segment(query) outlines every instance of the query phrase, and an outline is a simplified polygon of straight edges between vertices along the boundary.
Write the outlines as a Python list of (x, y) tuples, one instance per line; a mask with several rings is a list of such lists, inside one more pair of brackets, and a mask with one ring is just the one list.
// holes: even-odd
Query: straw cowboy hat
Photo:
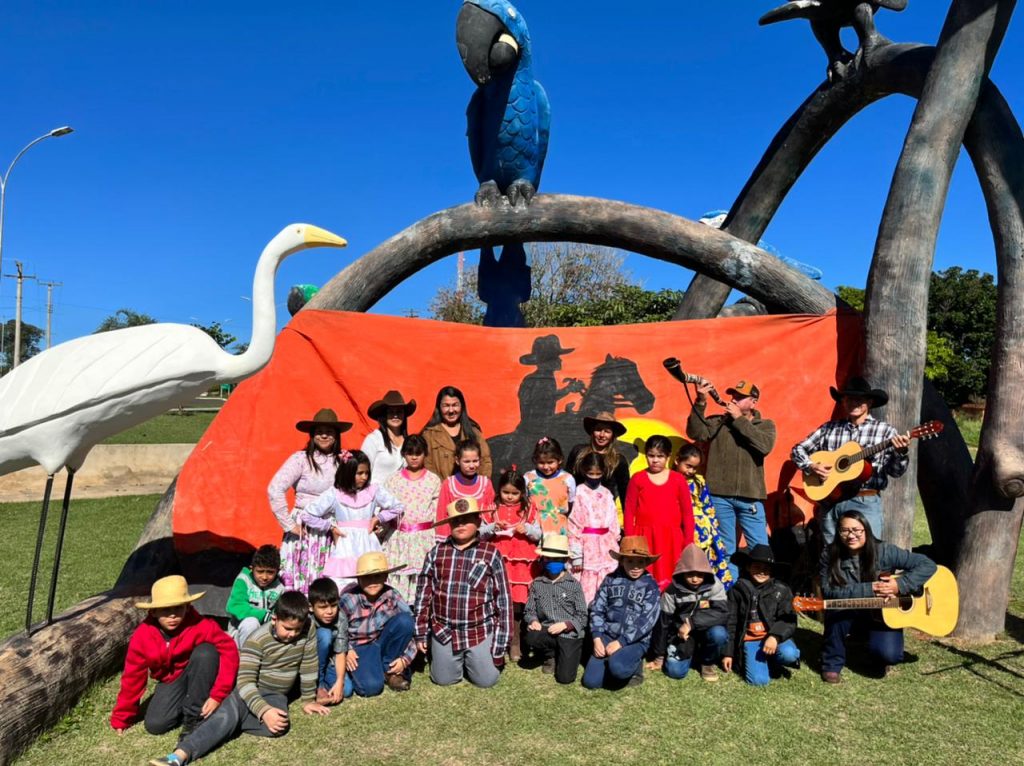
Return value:
[(481, 513), (476, 499), (471, 497), (457, 499), (446, 506), (447, 517), (437, 521), (431, 526), (436, 527), (441, 525), (448, 524), (459, 517), (471, 515), (478, 515)]
[(562, 355), (570, 353), (576, 349), (570, 348), (562, 348), (560, 344), (560, 339), (554, 334), (543, 336), (534, 339), (531, 353), (520, 357), (520, 363), (524, 365), (535, 365), (547, 361), (552, 361)]
[(830, 394), (834, 400), (838, 402), (845, 396), (869, 399), (872, 403), (872, 408), (881, 407), (887, 403), (889, 397), (884, 390), (872, 388), (865, 378), (858, 376), (850, 377), (842, 388), (838, 389), (834, 387), (829, 388)]
[(389, 568), (387, 558), (385, 554), (381, 552), (368, 552), (363, 554), (358, 558), (356, 566), (356, 577), (367, 576), (381, 574), (389, 574), (403, 568), (405, 564), (400, 564)]
[(624, 425), (616, 420), (614, 414), (609, 412), (600, 412), (591, 417), (584, 417), (583, 422), (584, 430), (590, 435), (599, 425), (604, 425), (610, 427), (615, 438), (619, 438), (625, 434), (627, 429)]
[(328, 426), (336, 429), (339, 434), (347, 431), (352, 428), (353, 424), (349, 422), (339, 421), (334, 409), (324, 408), (318, 411), (314, 416), (312, 420), (304, 420), (296, 423), (296, 429), (302, 432), (311, 433), (319, 426)]
[(555, 533), (549, 533), (544, 535), (540, 546), (534, 550), (540, 556), (555, 559), (563, 559), (569, 557), (569, 541), (566, 535)]
[(179, 575), (172, 575), (157, 580), (152, 584), (150, 601), (135, 602), (135, 606), (140, 609), (157, 609), (187, 604), (191, 603), (205, 596), (205, 591), (190, 596), (186, 579)]
[(378, 400), (371, 404), (367, 411), (369, 416), (374, 419), (378, 419), (385, 414), (387, 409), (392, 408), (404, 408), (406, 418), (412, 415), (415, 411), (417, 407), (415, 400), (405, 401), (401, 393), (396, 390), (389, 390), (382, 399)]
[(609, 555), (617, 561), (621, 561), (623, 557), (632, 557), (645, 559), (644, 567), (660, 559), (660, 554), (655, 555), (650, 553), (647, 540), (642, 536), (626, 536), (623, 537), (618, 551), (609, 551)]

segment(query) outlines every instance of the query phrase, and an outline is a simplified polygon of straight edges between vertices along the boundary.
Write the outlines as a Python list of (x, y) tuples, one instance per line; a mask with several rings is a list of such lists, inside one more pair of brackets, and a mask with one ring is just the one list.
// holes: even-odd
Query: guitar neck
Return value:
[(902, 607), (907, 606), (913, 599), (909, 597), (902, 597), (891, 599), (887, 601), (880, 597), (867, 597), (863, 598), (833, 599), (826, 599), (823, 607), (827, 610), (835, 610), (848, 609), (852, 610), (869, 609), (876, 609)]
[(858, 452), (850, 457), (849, 460), (853, 462), (869, 458), (878, 453), (883, 451), (891, 446), (894, 440), (890, 439), (872, 446), (863, 448)]

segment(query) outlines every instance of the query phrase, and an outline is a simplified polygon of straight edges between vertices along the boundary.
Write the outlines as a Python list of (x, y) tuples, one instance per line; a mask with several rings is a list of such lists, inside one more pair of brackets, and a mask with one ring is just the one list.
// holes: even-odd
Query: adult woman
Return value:
[[(868, 520), (862, 512), (850, 510), (841, 514), (838, 520), (837, 533), (831, 544), (823, 551), (820, 566), (822, 592), (825, 599), (867, 598), (878, 597), (889, 599), (919, 591), (936, 570), (936, 564), (926, 557), (881, 541), (874, 537)], [(824, 639), (821, 676), (824, 683), (841, 683), (840, 674), (846, 659), (846, 640), (848, 635), (866, 630), (868, 654), (879, 664), (882, 675), (887, 675), (891, 667), (903, 661), (903, 630), (889, 628), (882, 622), (880, 610), (837, 610), (825, 612)], [(901, 573), (896, 577), (892, 576), (898, 569)]]
[(479, 475), (491, 478), (493, 469), (490, 450), (478, 424), (468, 414), (463, 393), (459, 389), (452, 386), (447, 386), (439, 390), (436, 399), (434, 413), (421, 433), (428, 445), (426, 468), (440, 477), (443, 481), (453, 474), (455, 469), (455, 450), (458, 443), (464, 440), (473, 440), (480, 445), (480, 460)]
[(405, 401), (401, 393), (390, 389), (381, 399), (374, 402), (368, 409), (368, 416), (377, 421), (379, 427), (367, 435), (362, 444), (361, 450), (370, 458), (373, 481), (378, 485), (382, 485), (405, 465), (401, 452), (402, 446), (408, 433), (407, 420), (417, 408), (415, 400)]
[[(310, 435), (305, 448), (290, 455), (271, 480), (267, 492), (272, 511), (284, 533), (281, 549), (281, 579), (286, 588), (307, 592), (309, 584), (320, 575), (330, 550), (332, 541), (330, 533), (305, 529), (296, 519), (297, 513), (333, 485), (341, 451), (340, 435), (352, 427), (351, 423), (339, 421), (333, 409), (324, 408), (318, 411), (311, 420), (298, 421), (295, 429)], [(295, 490), (294, 507), (289, 511), (285, 492), (290, 488)]]
[(628, 460), (614, 447), (614, 441), (626, 433), (626, 427), (617, 421), (612, 413), (602, 412), (592, 417), (585, 417), (583, 421), (584, 428), (590, 437), (589, 443), (576, 444), (570, 451), (565, 467), (574, 477), (578, 485), (585, 483), (586, 478), (581, 468), (582, 459), (588, 454), (595, 453), (602, 455), (605, 468), (605, 474), (601, 484), (610, 490), (619, 503), (621, 508), (625, 508), (625, 498), (630, 478)]

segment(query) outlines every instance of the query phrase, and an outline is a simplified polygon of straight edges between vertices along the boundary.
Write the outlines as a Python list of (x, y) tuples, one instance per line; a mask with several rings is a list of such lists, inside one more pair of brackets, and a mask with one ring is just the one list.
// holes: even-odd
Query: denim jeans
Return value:
[(838, 672), (846, 665), (846, 643), (848, 635), (853, 631), (867, 631), (867, 650), (872, 659), (880, 665), (894, 665), (903, 661), (904, 639), (902, 630), (890, 628), (874, 618), (874, 612), (844, 610), (826, 613), (824, 627), (824, 644), (822, 650), (822, 672)]
[(157, 684), (146, 711), (144, 725), (147, 732), (154, 735), (164, 734), (184, 722), (194, 725), (200, 720), (201, 708), (209, 697), (218, 672), (220, 659), (216, 647), (204, 641), (195, 647), (183, 672), (173, 682)]
[(721, 650), (728, 641), (728, 631), (724, 625), (715, 625), (703, 631), (692, 631), (688, 640), (684, 641), (676, 640), (669, 641), (663, 668), (666, 675), (677, 680), (685, 678), (691, 667), (693, 658), (696, 654), (701, 665), (712, 665), (718, 658)]
[[(333, 631), (329, 628), (317, 626), (318, 666), (318, 688), (331, 689), (337, 681), (337, 673), (335, 665), (335, 659)], [(353, 689), (351, 677), (346, 673), (343, 683), (343, 696), (348, 697), (352, 695)]]
[(610, 657), (600, 658), (592, 655), (587, 663), (582, 680), (582, 684), (585, 688), (592, 689), (604, 688), (606, 684), (611, 688), (620, 688), (641, 670), (645, 649), (640, 643), (624, 645)]
[(346, 682), (346, 696), (350, 696), (352, 692), (365, 698), (382, 694), (385, 684), (385, 673), (390, 664), (403, 655), (413, 638), (414, 630), (414, 621), (410, 613), (400, 612), (388, 620), (376, 641), (359, 645), (349, 644), (349, 651), (354, 651), (358, 661), (357, 669), (346, 674), (346, 678), (351, 680), (351, 690)]
[[(729, 556), (736, 552), (738, 543), (737, 522), (742, 530), (748, 547), (769, 543), (764, 506), (762, 501), (748, 498), (734, 497), (724, 497), (713, 495), (712, 499), (722, 541)], [(739, 578), (739, 569), (730, 562), (729, 567), (735, 583)]]
[(882, 503), (880, 495), (876, 495), (856, 496), (824, 510), (821, 521), (822, 532), (825, 545), (831, 544), (835, 535), (840, 515), (847, 511), (859, 511), (865, 516), (875, 537), (883, 540), (884, 529), (883, 524)]
[(770, 682), (772, 670), (777, 670), (780, 666), (795, 666), (800, 660), (800, 651), (792, 640), (787, 640), (778, 644), (775, 655), (764, 654), (763, 647), (765, 639), (753, 641), (747, 641), (743, 643), (744, 657), (744, 674), (746, 682), (756, 686), (765, 686)]

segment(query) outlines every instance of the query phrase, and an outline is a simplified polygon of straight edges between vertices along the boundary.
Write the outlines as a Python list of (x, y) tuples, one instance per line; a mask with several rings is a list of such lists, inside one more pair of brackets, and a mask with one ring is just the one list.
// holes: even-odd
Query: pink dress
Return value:
[[(442, 481), (438, 501), (436, 513), (436, 520), (441, 521), (447, 517), (447, 506), (458, 499), (471, 497), (475, 499), (482, 514), (482, 522), (491, 521), (491, 514), (495, 506), (495, 495), (492, 483), (489, 478), (478, 474), (470, 484), (466, 484), (460, 481), (461, 474), (457, 473)], [(446, 523), (435, 528), (436, 539), (446, 539), (450, 532), (450, 528)]]
[(614, 498), (606, 487), (600, 486), (595, 490), (584, 484), (577, 487), (573, 509), (568, 519), (569, 542), (574, 574), (581, 584), (588, 606), (594, 599), (598, 588), (605, 577), (616, 569), (617, 563), (610, 555), (610, 551), (617, 551), (619, 547), (620, 528), (617, 509)]
[[(530, 585), (539, 572), (536, 549), (541, 539), (540, 527), (536, 522), (532, 508), (526, 506), (525, 513), (519, 504), (511, 505), (499, 504), (492, 515), (494, 523), (503, 522), (513, 525), (512, 529), (500, 530), (493, 524), (489, 524), (481, 530), (481, 536), (497, 548), (505, 561), (507, 576), (510, 584), (513, 603), (525, 605), (528, 599)], [(525, 533), (516, 532), (514, 527), (520, 523), (524, 523)]]
[[(297, 514), (307, 505), (333, 486), (337, 464), (334, 456), (315, 451), (312, 457), (319, 471), (311, 467), (304, 451), (298, 451), (289, 456), (268, 485), (267, 493), (271, 509), (284, 533), (281, 545), (281, 564), (280, 578), (286, 589), (295, 589), (307, 594), (310, 582), (321, 576), (332, 543), (330, 534), (317, 530), (306, 530), (301, 538), (290, 532), (297, 522)], [(294, 508), (289, 511), (286, 494), (290, 488), (295, 492)]]
[(395, 572), (389, 577), (389, 584), (397, 590), (408, 604), (415, 604), (416, 581), (426, 555), (435, 542), (433, 525), (441, 482), (439, 477), (425, 469), (414, 479), (404, 467), (385, 481), (384, 488), (404, 506), (404, 513), (397, 521), (397, 528), (384, 545), (390, 566), (404, 565), (402, 569)]

